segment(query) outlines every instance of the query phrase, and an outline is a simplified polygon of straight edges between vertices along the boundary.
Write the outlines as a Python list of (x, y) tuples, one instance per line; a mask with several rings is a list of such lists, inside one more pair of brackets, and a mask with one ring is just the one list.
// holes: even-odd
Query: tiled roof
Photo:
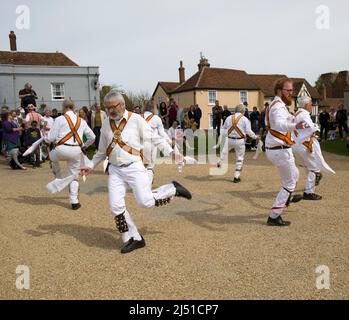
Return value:
[(58, 53), (43, 53), (29, 52), (7, 51), (0, 51), (0, 64), (15, 65), (23, 65), (58, 66), (79, 66), (75, 62), (68, 58), (65, 54), (57, 52)]
[(159, 83), (166, 93), (168, 94), (170, 93), (177, 88), (180, 84), (179, 82), (159, 82)]
[(294, 96), (298, 96), (300, 90), (301, 90), (303, 83), (304, 83), (308, 91), (312, 98), (313, 99), (320, 99), (321, 97), (318, 91), (315, 87), (311, 86), (307, 80), (303, 78), (290, 78), (293, 80), (294, 84), (294, 90), (293, 94)]
[(286, 75), (272, 74), (249, 74), (250, 77), (263, 92), (266, 97), (271, 97), (275, 96), (274, 91), (274, 85), (277, 80), (287, 77)]
[(259, 90), (259, 87), (256, 85), (245, 71), (231, 69), (227, 69), (204, 67), (176, 89), (171, 93), (176, 93), (198, 89), (226, 90)]

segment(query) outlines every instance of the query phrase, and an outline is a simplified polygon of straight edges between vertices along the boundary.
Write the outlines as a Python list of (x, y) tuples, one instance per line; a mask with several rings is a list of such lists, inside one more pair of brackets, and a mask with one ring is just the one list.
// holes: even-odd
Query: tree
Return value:
[(100, 94), (101, 106), (103, 109), (105, 108), (104, 103), (104, 98), (107, 94), (107, 93), (113, 89), (114, 90), (118, 91), (123, 95), (125, 102), (127, 110), (131, 111), (134, 109), (134, 105), (125, 92), (122, 88), (122, 87), (118, 85), (108, 86), (110, 85), (105, 85), (101, 87)]
[(131, 102), (134, 107), (137, 106), (143, 107), (145, 101), (147, 101), (151, 99), (151, 95), (146, 91), (140, 91), (136, 92), (132, 91), (128, 91), (127, 94), (127, 95)]

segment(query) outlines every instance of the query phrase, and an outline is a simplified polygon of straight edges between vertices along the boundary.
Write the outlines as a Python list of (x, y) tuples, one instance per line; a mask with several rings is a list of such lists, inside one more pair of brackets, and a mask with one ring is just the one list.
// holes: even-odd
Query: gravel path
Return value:
[[(52, 178), (47, 164), (41, 169), (30, 169), (25, 172), (8, 170), (2, 157), (0, 163), (1, 211), (0, 216), (1, 266), (0, 299), (349, 299), (349, 243), (348, 239), (349, 219), (348, 187), (349, 175), (349, 157), (326, 154), (326, 159), (337, 172), (336, 177), (326, 173), (317, 192), (325, 198), (320, 202), (302, 202), (289, 208), (286, 217), (294, 223), (288, 228), (270, 228), (265, 224), (271, 205), (280, 185), (276, 172), (263, 155), (257, 162), (252, 159), (253, 153), (248, 153), (241, 184), (236, 185), (231, 182), (231, 171), (223, 176), (208, 176), (209, 165), (186, 167), (180, 176), (174, 165), (164, 165), (157, 167), (155, 186), (172, 181), (174, 176), (193, 192), (193, 201), (176, 199), (168, 206), (151, 210), (138, 208), (131, 193), (127, 195), (128, 208), (147, 243), (147, 247), (128, 255), (122, 255), (118, 252), (122, 244), (108, 209), (106, 179), (100, 170), (87, 179), (86, 184), (81, 184), (81, 202), (83, 206), (77, 213), (69, 209), (66, 191), (54, 196), (47, 194), (45, 186)], [(318, 265), (327, 265), (330, 269), (331, 286), (329, 290), (318, 290), (315, 285), (317, 275), (315, 270)], [(18, 290), (15, 285), (17, 265), (27, 265), (30, 269), (30, 290)], [(304, 187), (304, 173), (302, 169), (298, 192)]]

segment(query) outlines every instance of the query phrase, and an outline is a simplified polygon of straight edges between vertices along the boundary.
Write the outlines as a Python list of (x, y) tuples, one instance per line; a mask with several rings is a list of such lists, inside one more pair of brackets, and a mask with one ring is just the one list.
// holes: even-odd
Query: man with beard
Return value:
[(165, 139), (154, 132), (149, 125), (141, 116), (126, 110), (125, 102), (123, 96), (119, 93), (115, 91), (110, 91), (105, 97), (104, 102), (110, 116), (103, 123), (101, 131), (101, 138), (98, 151), (94, 156), (92, 160), (92, 168), (87, 167), (81, 169), (81, 175), (87, 175), (103, 160), (107, 157), (109, 164), (107, 170), (109, 175), (108, 182), (109, 201), (110, 209), (114, 217), (117, 229), (122, 235), (122, 239), (125, 244), (121, 251), (123, 255), (145, 246), (145, 241), (139, 232), (130, 215), (126, 207), (125, 200), (127, 188), (131, 188), (138, 204), (144, 208), (150, 208), (167, 204), (174, 197), (182, 197), (188, 199), (193, 198), (188, 190), (175, 181), (152, 191), (150, 185), (147, 171), (142, 162), (143, 159), (149, 159), (152, 146), (157, 147), (163, 152), (165, 156), (171, 155), (177, 161), (182, 162), (183, 158), (181, 154), (176, 154)]
[(291, 138), (291, 132), (295, 130), (301, 130), (305, 128), (304, 120), (296, 124), (293, 116), (289, 113), (288, 108), (292, 103), (293, 81), (287, 78), (282, 78), (277, 81), (274, 88), (275, 96), (274, 100), (266, 111), (266, 124), (268, 127), (268, 133), (266, 139), (266, 156), (278, 169), (280, 177), (282, 181), (282, 187), (273, 205), (271, 214), (268, 219), (267, 224), (271, 226), (288, 226), (292, 223), (283, 220), (281, 216), (284, 210), (289, 206), (290, 202), (297, 202), (302, 199), (302, 195), (291, 196), (294, 191), (299, 177), (299, 172), (296, 166), (294, 156), (291, 147), (294, 143)]

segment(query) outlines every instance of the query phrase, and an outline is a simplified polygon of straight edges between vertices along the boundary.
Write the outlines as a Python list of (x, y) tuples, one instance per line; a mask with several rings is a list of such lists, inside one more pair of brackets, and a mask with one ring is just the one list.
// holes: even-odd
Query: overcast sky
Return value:
[[(280, 73), (295, 77), (305, 77), (313, 84), (319, 74), (329, 72), (349, 69), (349, 2), (345, 0), (292, 0), (238, 0), (179, 0), (175, 1), (167, 0), (93, 0), (27, 0), (19, 1), (1, 0), (0, 9), (0, 50), (9, 50), (8, 32), (13, 29), (17, 35), (18, 51), (51, 52), (59, 51), (64, 53), (81, 66), (100, 66), (101, 84), (119, 84), (126, 90), (146, 90), (152, 94), (158, 81), (178, 81), (178, 69), (180, 59), (184, 61), (187, 79), (196, 72), (201, 50), (209, 60), (211, 66), (244, 70), (249, 73)], [(16, 7), (23, 4), (30, 8), (30, 30), (16, 30)], [(316, 23), (320, 15), (316, 13), (316, 8), (321, 5), (326, 5), (330, 10), (330, 29), (318, 29)]]

